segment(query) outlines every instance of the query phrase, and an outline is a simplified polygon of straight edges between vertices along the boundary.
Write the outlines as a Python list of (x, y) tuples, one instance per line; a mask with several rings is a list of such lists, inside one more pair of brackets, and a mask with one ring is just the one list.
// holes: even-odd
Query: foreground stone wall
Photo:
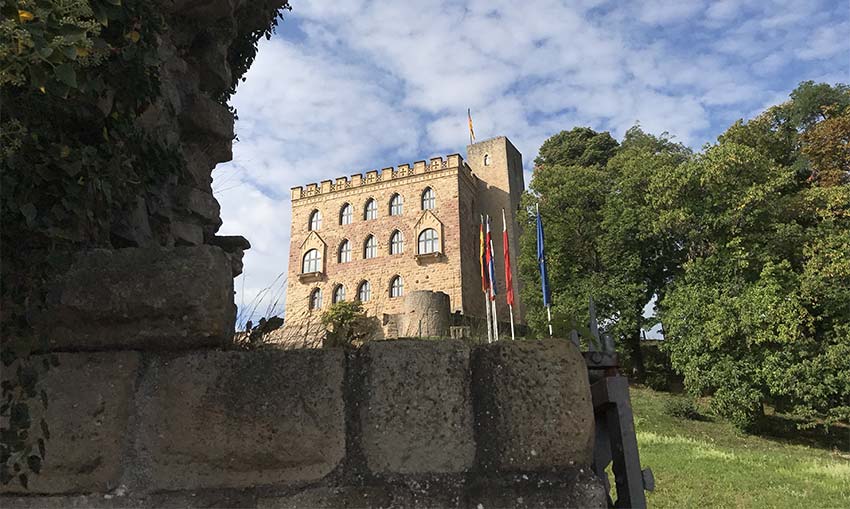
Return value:
[(167, 351), (160, 349), (58, 353), (59, 364), (43, 382), (51, 400), (45, 415), (52, 429), (42, 474), (31, 479), (29, 492), (14, 484), (3, 486), (2, 507), (487, 507), (605, 507), (603, 487), (589, 470), (593, 439), (593, 419), (587, 376), (581, 356), (569, 341), (553, 340), (496, 343), (471, 350), (461, 341), (397, 341), (370, 342), (359, 350)]

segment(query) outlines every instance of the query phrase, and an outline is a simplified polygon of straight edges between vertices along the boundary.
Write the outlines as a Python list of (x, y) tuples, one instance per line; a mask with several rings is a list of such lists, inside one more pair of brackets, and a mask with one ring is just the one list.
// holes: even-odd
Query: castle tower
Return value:
[[(467, 164), (479, 181), (477, 192), (479, 213), (489, 214), (491, 218), (497, 282), (497, 308), (500, 320), (505, 322), (509, 320), (505, 291), (502, 227), (502, 219), (501, 210), (505, 210), (509, 240), (513, 284), (516, 301), (514, 309), (514, 318), (520, 323), (524, 323), (524, 309), (519, 298), (519, 290), (521, 282), (518, 276), (519, 224), (516, 219), (524, 186), (522, 155), (505, 136), (501, 136), (467, 145)], [(474, 219), (477, 236), (479, 214)]]

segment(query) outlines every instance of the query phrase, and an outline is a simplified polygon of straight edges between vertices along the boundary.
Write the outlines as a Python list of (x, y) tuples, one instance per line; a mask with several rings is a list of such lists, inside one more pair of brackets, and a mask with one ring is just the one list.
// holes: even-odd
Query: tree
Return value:
[[(598, 242), (601, 235), (602, 209), (612, 183), (605, 169), (605, 164), (615, 153), (618, 143), (607, 133), (599, 133), (587, 128), (576, 128), (558, 134), (547, 140), (540, 149), (529, 190), (523, 197), (523, 204), (531, 210), (538, 201), (546, 230), (546, 244), (550, 283), (554, 298), (553, 315), (557, 330), (562, 334), (578, 325), (587, 323), (589, 296), (600, 300), (601, 308), (607, 310), (607, 301), (593, 291), (602, 287), (600, 252)], [(529, 216), (520, 241), (519, 271), (525, 281), (538, 281), (523, 286), (523, 298), (527, 305), (527, 320), (534, 329), (541, 332), (546, 330), (546, 311), (541, 305), (542, 298), (537, 269), (535, 232), (533, 217)]]
[[(546, 228), (550, 281), (554, 298), (554, 319), (561, 334), (589, 322), (588, 305), (591, 296), (597, 304), (597, 313), (605, 330), (619, 339), (639, 375), (644, 374), (640, 348), (640, 331), (644, 324), (643, 309), (653, 296), (662, 292), (663, 286), (676, 266), (667, 232), (655, 230), (656, 207), (650, 190), (666, 180), (675, 167), (690, 157), (690, 150), (663, 137), (653, 137), (636, 128), (629, 129), (621, 146), (607, 133), (598, 133), (586, 127), (560, 133), (548, 139), (541, 147), (529, 193), (524, 199), (527, 207), (538, 201)], [(525, 228), (521, 243), (520, 271), (526, 279), (537, 279), (535, 244), (535, 228)], [(542, 330), (545, 323), (539, 286), (525, 285), (525, 298), (529, 305), (528, 319), (533, 327)]]
[[(829, 421), (850, 418), (850, 366), (845, 362), (850, 349), (850, 202), (846, 166), (847, 113), (846, 88), (806, 82), (792, 93), (792, 101), (772, 108), (748, 123), (738, 122), (692, 163), (680, 166), (679, 174), (664, 187), (662, 201), (669, 210), (659, 218), (659, 226), (674, 232), (682, 243), (685, 255), (681, 274), (672, 281), (660, 306), (673, 367), (685, 375), (686, 388), (695, 393), (712, 393), (714, 410), (746, 429), (757, 425), (765, 401), (777, 403), (810, 422), (822, 417)], [(837, 98), (833, 104), (824, 104), (824, 98)]]
[(360, 346), (372, 332), (372, 325), (364, 310), (360, 301), (342, 301), (334, 304), (323, 313), (321, 319), (322, 325), (326, 327), (327, 332), (323, 343), (323, 347), (351, 347)]

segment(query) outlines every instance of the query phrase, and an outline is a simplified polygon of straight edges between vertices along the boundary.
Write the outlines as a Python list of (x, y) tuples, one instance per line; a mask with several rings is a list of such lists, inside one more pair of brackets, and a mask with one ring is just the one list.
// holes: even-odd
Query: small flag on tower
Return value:
[(475, 139), (472, 120), (471, 115), (471, 109), (468, 108), (468, 122), (470, 139), (470, 143), (474, 143)]

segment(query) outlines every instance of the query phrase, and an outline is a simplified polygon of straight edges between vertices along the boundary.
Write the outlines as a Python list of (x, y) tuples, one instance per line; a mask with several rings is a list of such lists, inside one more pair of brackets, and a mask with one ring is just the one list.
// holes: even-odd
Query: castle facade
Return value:
[(292, 217), (285, 319), (285, 328), (296, 335), (319, 323), (322, 311), (339, 300), (360, 300), (368, 315), (381, 319), (386, 337), (393, 337), (392, 317), (405, 311), (404, 295), (416, 290), (430, 290), (447, 294), (451, 311), (472, 317), (485, 318), (479, 259), (479, 227), (481, 214), (490, 214), (498, 288), (496, 304), (500, 322), (509, 321), (505, 292), (501, 212), (505, 209), (515, 297), (514, 320), (522, 324), (524, 307), (519, 298), (519, 279), (516, 275), (519, 229), (515, 219), (524, 185), (522, 156), (506, 137), (498, 137), (468, 145), (466, 161), (458, 154), (368, 172), (291, 189)]

